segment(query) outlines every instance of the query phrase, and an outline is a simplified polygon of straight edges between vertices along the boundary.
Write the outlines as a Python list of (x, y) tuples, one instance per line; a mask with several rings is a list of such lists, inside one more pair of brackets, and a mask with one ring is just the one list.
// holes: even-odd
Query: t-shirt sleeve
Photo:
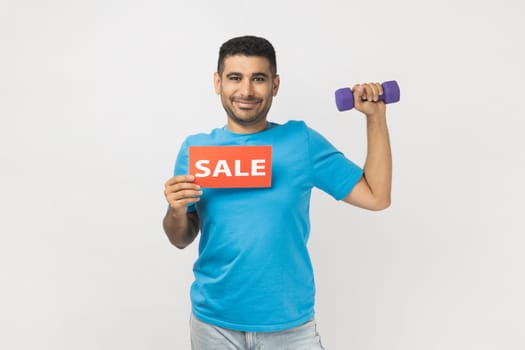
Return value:
[(325, 138), (320, 134), (311, 128), (307, 128), (308, 132), (308, 142), (313, 175), (313, 180), (314, 186), (329, 194), (337, 200), (341, 200), (350, 192), (363, 175), (363, 169), (354, 163), (338, 150)]
[[(189, 173), (189, 169), (188, 143), (186, 139), (182, 144), (179, 151), (176, 161), (173, 176), (181, 175), (185, 175)], [(194, 203), (190, 203), (188, 206), (188, 212), (194, 212), (196, 209)]]

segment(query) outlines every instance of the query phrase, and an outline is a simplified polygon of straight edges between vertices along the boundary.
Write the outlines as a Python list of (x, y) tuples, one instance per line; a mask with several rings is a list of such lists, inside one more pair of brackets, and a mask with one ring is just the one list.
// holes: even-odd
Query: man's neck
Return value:
[(267, 120), (263, 120), (260, 122), (256, 124), (250, 125), (240, 125), (228, 119), (227, 128), (229, 131), (234, 133), (241, 134), (251, 134), (260, 132), (266, 129), (268, 124)]

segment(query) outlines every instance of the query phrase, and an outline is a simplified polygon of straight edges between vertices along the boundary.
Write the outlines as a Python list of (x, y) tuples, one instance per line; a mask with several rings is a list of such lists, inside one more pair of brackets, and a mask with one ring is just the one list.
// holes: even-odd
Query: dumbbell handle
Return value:
[[(400, 99), (400, 91), (398, 83), (394, 80), (390, 81), (387, 81), (381, 84), (383, 88), (383, 94), (379, 96), (379, 100), (384, 101), (385, 104), (398, 102)], [(354, 97), (351, 88), (342, 88), (335, 91), (335, 96), (336, 104), (339, 111), (343, 111), (348, 110), (354, 108)]]

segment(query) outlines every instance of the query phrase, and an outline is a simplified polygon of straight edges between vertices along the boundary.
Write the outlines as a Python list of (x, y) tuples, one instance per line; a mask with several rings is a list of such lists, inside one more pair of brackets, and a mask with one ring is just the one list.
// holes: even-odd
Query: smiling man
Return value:
[[(386, 118), (386, 106), (378, 98), (383, 92), (380, 84), (372, 83), (353, 86), (355, 108), (367, 117), (368, 157), (362, 169), (348, 159), (322, 136), (301, 121), (290, 121), (281, 125), (268, 120), (268, 113), (280, 83), (273, 46), (265, 39), (252, 36), (232, 38), (220, 47), (217, 71), (214, 76), (215, 91), (219, 95), (227, 117), (226, 125), (206, 133), (189, 136), (183, 143), (176, 161), (174, 176), (165, 183), (165, 194), (169, 206), (163, 222), (164, 229), (171, 243), (181, 249), (191, 244), (200, 232), (199, 255), (193, 267), (195, 278), (191, 288), (191, 349), (323, 349), (314, 319), (315, 283), (307, 243), (310, 233), (309, 208), (312, 187), (317, 187), (339, 200), (370, 210), (382, 210), (390, 205), (392, 160)], [(202, 188), (195, 183), (195, 174), (189, 174), (189, 149), (193, 146), (272, 146), (272, 187), (258, 188)]]
[(217, 71), (214, 75), (215, 92), (221, 96), (221, 101), (228, 116), (228, 129), (233, 132), (246, 133), (258, 132), (266, 127), (267, 122), (266, 117), (271, 106), (273, 97), (277, 95), (279, 84), (279, 77), (276, 73), (275, 62), (271, 63), (268, 57), (240, 55), (225, 56), (220, 63)]

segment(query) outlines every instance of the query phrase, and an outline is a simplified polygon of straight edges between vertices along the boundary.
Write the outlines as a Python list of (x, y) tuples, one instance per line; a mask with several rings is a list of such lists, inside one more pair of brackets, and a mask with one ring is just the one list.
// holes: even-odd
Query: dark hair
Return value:
[(237, 55), (256, 56), (267, 58), (270, 64), (270, 69), (273, 75), (275, 75), (277, 71), (275, 50), (270, 42), (262, 37), (250, 36), (243, 36), (230, 39), (221, 45), (219, 52), (219, 57), (217, 70), (221, 75), (224, 67), (224, 59), (229, 56)]

